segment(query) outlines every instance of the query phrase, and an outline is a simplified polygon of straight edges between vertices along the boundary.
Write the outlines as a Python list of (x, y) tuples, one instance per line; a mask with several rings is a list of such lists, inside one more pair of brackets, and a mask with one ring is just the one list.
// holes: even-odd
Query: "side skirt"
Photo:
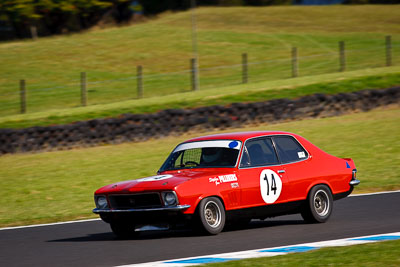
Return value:
[[(295, 201), (286, 203), (266, 205), (264, 206), (255, 207), (243, 209), (233, 210), (227, 211), (227, 220), (234, 220), (246, 218), (251, 219), (263, 219), (271, 217), (301, 213), (300, 212), (303, 204), (305, 200)], [(333, 195), (333, 200), (335, 201), (346, 197), (352, 193), (354, 187), (352, 186), (349, 191)]]
[(301, 206), (304, 201), (296, 201), (292, 202), (277, 204), (273, 204), (264, 206), (248, 208), (244, 209), (227, 211), (227, 220), (235, 220), (244, 218), (257, 219), (262, 219), (279, 216), (299, 213)]

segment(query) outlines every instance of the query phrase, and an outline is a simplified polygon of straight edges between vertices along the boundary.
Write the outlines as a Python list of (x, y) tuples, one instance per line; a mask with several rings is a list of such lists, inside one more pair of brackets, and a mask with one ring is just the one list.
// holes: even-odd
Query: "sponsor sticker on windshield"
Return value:
[(241, 146), (241, 142), (237, 141), (229, 140), (212, 140), (210, 141), (202, 141), (186, 143), (181, 144), (175, 148), (174, 152), (191, 149), (200, 148), (207, 148), (212, 147), (217, 148), (217, 147), (234, 149), (236, 150), (240, 150)]

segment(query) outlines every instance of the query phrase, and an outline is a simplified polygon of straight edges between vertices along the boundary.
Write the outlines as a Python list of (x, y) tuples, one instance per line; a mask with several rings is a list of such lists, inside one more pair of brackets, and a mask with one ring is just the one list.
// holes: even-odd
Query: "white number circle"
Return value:
[(139, 179), (136, 181), (140, 182), (157, 181), (167, 179), (172, 177), (172, 175), (155, 175), (157, 176), (153, 176)]
[(260, 178), (260, 185), (261, 195), (264, 201), (265, 202), (269, 204), (274, 203), (279, 197), (281, 193), (282, 189), (282, 182), (280, 177), (277, 173), (272, 170), (268, 169), (261, 171)]

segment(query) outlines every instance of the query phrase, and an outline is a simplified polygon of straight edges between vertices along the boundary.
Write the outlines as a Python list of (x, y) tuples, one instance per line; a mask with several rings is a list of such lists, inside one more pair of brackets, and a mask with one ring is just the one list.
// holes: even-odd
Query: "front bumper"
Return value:
[(135, 209), (109, 209), (111, 208), (101, 209), (97, 208), (93, 209), (93, 213), (97, 214), (106, 213), (126, 213), (145, 212), (156, 212), (163, 211), (174, 212), (184, 210), (190, 208), (190, 205), (177, 205), (179, 206), (167, 207), (155, 208)]

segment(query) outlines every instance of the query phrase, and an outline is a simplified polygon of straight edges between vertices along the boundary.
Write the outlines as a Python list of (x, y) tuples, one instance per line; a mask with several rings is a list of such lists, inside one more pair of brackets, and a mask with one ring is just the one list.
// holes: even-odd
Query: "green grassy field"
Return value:
[(250, 259), (237, 261), (233, 261), (222, 263), (208, 264), (205, 266), (213, 267), (222, 266), (220, 267), (247, 266), (314, 266), (360, 266), (371, 267), (379, 265), (384, 266), (399, 266), (400, 264), (400, 240), (366, 244), (344, 247), (323, 248), (318, 250), (304, 253), (298, 253), (265, 258)]
[[(7, 155), (0, 157), (0, 195), (0, 226), (15, 225), (60, 221), (71, 219), (86, 218), (94, 217), (90, 210), (94, 207), (93, 194), (96, 189), (103, 185), (118, 181), (138, 178), (155, 174), (159, 167), (176, 144), (190, 137), (200, 135), (192, 133), (177, 137), (170, 137), (138, 143), (130, 143), (81, 149), (41, 153)], [(294, 132), (303, 136), (327, 152), (339, 157), (350, 157), (354, 159), (358, 170), (358, 176), (362, 183), (356, 188), (355, 192), (365, 192), (385, 190), (400, 189), (400, 143), (399, 139), (400, 125), (400, 110), (397, 106), (392, 108), (329, 118), (313, 119), (270, 125), (262, 125), (230, 130), (228, 131), (259, 130), (280, 130)]]
[[(124, 101), (136, 98), (136, 65), (144, 65), (144, 96), (149, 97), (183, 92), (190, 90), (189, 60), (192, 56), (191, 39), (190, 12), (180, 12), (163, 14), (146, 22), (124, 27), (92, 30), (83, 33), (42, 38), (37, 41), (27, 40), (0, 43), (0, 117), (19, 113), (18, 83), (20, 79), (26, 79), (28, 92), (28, 113), (54, 109), (78, 107), (80, 103), (79, 74), (83, 71), (87, 72), (89, 104), (97, 104)], [(393, 63), (399, 65), (400, 59), (400, 28), (399, 5), (371, 5), (349, 6), (314, 6), (199, 8), (197, 12), (198, 40), (201, 90), (237, 84), (241, 83), (241, 54), (247, 52), (249, 57), (249, 82), (284, 79), (291, 77), (290, 57), (291, 47), (296, 46), (299, 52), (299, 76), (337, 72), (339, 67), (338, 60), (338, 41), (346, 41), (347, 71), (385, 66), (385, 54), (384, 39), (386, 35), (392, 35)], [(210, 95), (218, 94), (217, 90), (207, 92)]]
[(95, 118), (114, 117), (124, 113), (148, 113), (170, 108), (188, 108), (212, 105), (224, 105), (236, 102), (264, 101), (279, 98), (295, 98), (309, 94), (318, 93), (332, 94), (350, 92), (366, 89), (377, 88), (387, 88), (393, 86), (400, 85), (400, 66), (383, 68), (362, 70), (343, 73), (338, 73), (310, 76), (293, 79), (270, 81), (255, 83), (247, 85), (239, 85), (219, 88), (216, 90), (204, 90), (136, 100), (132, 100), (110, 104), (94, 105), (86, 107), (54, 110), (18, 115), (13, 115), (0, 117), (0, 128), (20, 128), (34, 126), (42, 126), (67, 123)]

